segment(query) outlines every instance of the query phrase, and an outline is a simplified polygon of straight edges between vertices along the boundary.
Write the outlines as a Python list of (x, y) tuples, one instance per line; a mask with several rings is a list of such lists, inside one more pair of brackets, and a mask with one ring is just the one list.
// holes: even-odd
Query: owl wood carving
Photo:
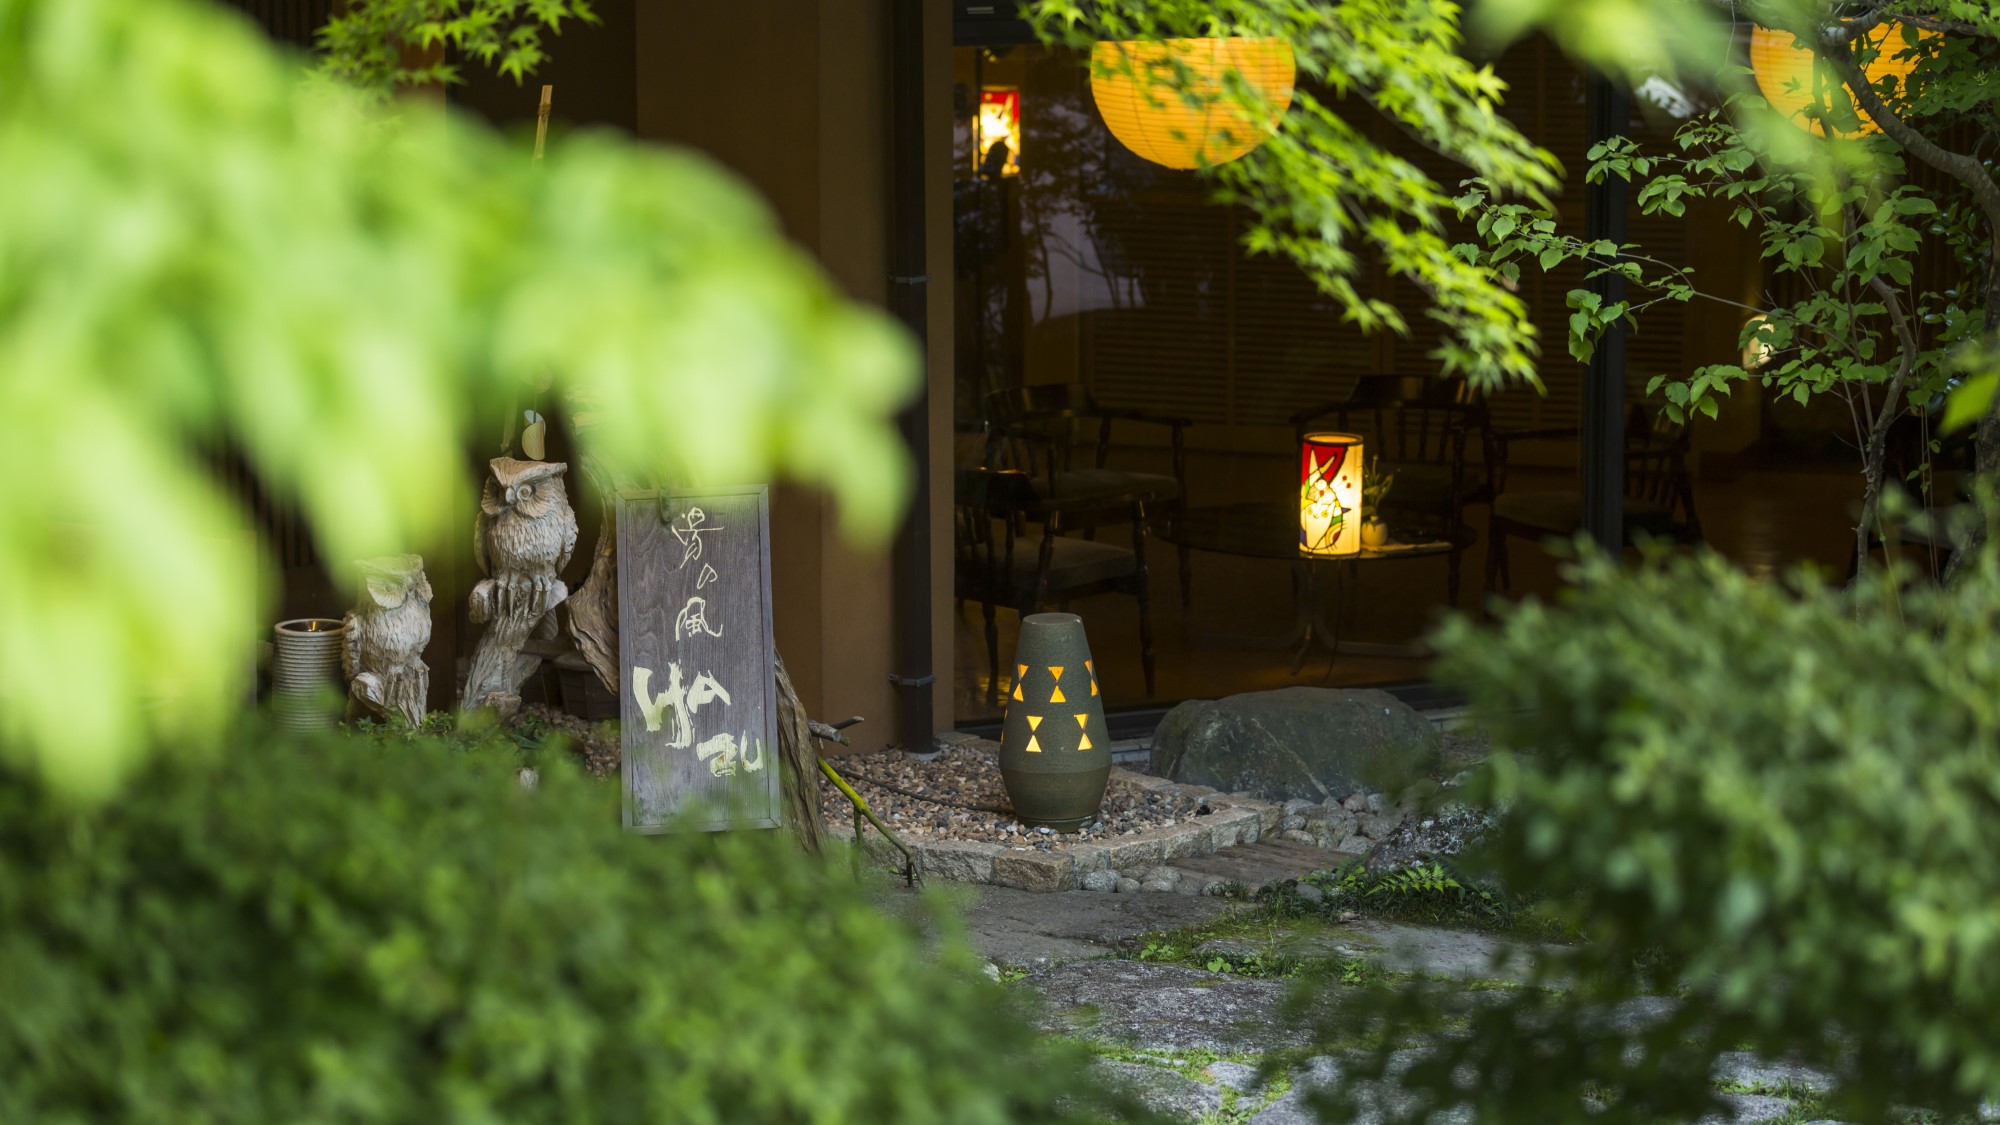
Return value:
[(469, 599), (469, 618), (488, 626), (478, 643), (461, 703), (464, 707), (490, 706), (507, 713), (518, 704), (517, 687), (535, 663), (521, 657), (521, 647), (538, 626), (543, 637), (554, 637), (555, 619), (549, 614), (570, 594), (558, 573), (570, 560), (579, 533), (563, 482), (567, 464), (499, 458), (490, 461), (491, 474), (484, 485), (474, 539), (474, 559), (487, 578), (477, 584)]
[(427, 707), (429, 673), (421, 657), (432, 633), (431, 590), (419, 555), (413, 554), (361, 561), (362, 588), (358, 604), (346, 617), (343, 662), (352, 703), (383, 718), (399, 716), (412, 728), (422, 723)]
[(474, 622), (492, 621), (509, 610), (509, 600), (532, 596), (540, 607), (533, 614), (539, 618), (567, 597), (567, 591), (557, 574), (570, 561), (578, 536), (578, 526), (563, 483), (567, 464), (499, 458), (491, 461), (491, 475), (484, 484), (474, 540), (474, 558), (481, 572), (491, 577), (475, 589), (471, 609)]

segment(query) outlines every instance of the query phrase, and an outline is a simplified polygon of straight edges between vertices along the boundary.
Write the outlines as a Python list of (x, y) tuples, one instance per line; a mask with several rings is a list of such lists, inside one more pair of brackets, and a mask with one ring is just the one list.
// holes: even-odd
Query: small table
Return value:
[[(1329, 672), (1340, 651), (1338, 621), (1346, 616), (1352, 584), (1341, 581), (1341, 568), (1332, 568), (1336, 616), (1327, 618), (1327, 593), (1320, 579), (1321, 564), (1349, 564), (1349, 574), (1361, 564), (1444, 556), (1467, 549), (1477, 538), (1470, 528), (1458, 527), (1447, 537), (1412, 543), (1393, 543), (1377, 548), (1364, 547), (1358, 554), (1334, 557), (1304, 555), (1300, 549), (1297, 508), (1275, 503), (1252, 502), (1190, 508), (1154, 523), (1153, 534), (1161, 540), (1191, 549), (1254, 558), (1282, 559), (1293, 563), (1295, 620), (1289, 633), (1274, 637), (1215, 635), (1214, 640), (1296, 650), (1291, 669), (1295, 676), (1316, 642), (1330, 653)], [(1415, 651), (1407, 646), (1349, 644), (1350, 652), (1409, 656)]]

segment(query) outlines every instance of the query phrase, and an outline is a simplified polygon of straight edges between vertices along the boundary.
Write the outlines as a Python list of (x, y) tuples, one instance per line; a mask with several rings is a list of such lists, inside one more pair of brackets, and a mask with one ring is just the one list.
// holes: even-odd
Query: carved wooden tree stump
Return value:
[(620, 691), (616, 546), (617, 536), (615, 494), (617, 486), (597, 462), (587, 457), (581, 462), (583, 475), (598, 498), (601, 518), (590, 572), (584, 583), (569, 600), (568, 629), (581, 655), (606, 689), (616, 696)]

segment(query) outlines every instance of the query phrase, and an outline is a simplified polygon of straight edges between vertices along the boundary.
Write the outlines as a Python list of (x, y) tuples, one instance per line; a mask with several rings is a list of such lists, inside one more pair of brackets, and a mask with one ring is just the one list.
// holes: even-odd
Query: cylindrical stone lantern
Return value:
[(1111, 759), (1099, 686), (1081, 618), (1069, 613), (1043, 613), (1024, 617), (1014, 657), (1014, 681), (1003, 724), (999, 762), (1002, 777), (1017, 817), (1024, 823), (1072, 833), (1097, 818), (1107, 785)]

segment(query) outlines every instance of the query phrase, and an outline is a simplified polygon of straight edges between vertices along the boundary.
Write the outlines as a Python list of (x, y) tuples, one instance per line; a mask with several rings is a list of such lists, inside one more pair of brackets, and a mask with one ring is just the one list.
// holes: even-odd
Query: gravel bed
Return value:
[[(917, 760), (894, 750), (832, 759), (833, 766), (897, 833), (913, 838), (979, 841), (1056, 850), (1070, 843), (1102, 842), (1146, 830), (1183, 823), (1200, 814), (1205, 802), (1195, 797), (1149, 791), (1114, 778), (1108, 786), (1099, 820), (1072, 834), (1021, 825), (1012, 812), (994, 756), (973, 746), (946, 748), (930, 761)], [(848, 826), (852, 824), (852, 804), (829, 783), (821, 784), (821, 806), (829, 825)]]

